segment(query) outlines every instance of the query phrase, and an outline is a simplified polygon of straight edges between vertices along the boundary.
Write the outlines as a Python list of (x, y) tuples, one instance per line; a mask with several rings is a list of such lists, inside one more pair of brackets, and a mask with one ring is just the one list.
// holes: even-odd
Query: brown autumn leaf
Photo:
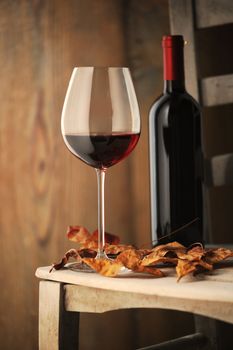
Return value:
[(204, 269), (208, 270), (212, 270), (213, 268), (214, 267), (210, 264), (209, 264), (202, 260), (197, 261), (193, 261), (181, 259), (179, 259), (176, 268), (177, 277), (177, 282), (183, 277), (193, 272), (198, 272), (198, 268), (201, 267)]
[(198, 261), (203, 257), (205, 252), (203, 246), (201, 245), (197, 245), (190, 248), (186, 248), (188, 249), (184, 252), (180, 250), (179, 249), (176, 253), (178, 258), (181, 259), (192, 261)]
[(176, 258), (178, 253), (185, 253), (187, 248), (181, 244), (175, 241), (167, 244), (159, 245), (152, 249), (153, 252), (157, 253), (158, 256), (162, 257), (166, 256), (167, 257)]
[(97, 250), (98, 246), (98, 238), (97, 240), (93, 239), (92, 235), (89, 232), (85, 227), (81, 226), (69, 226), (67, 230), (67, 235), (68, 239), (79, 244), (81, 248)]
[(196, 245), (190, 248), (187, 248), (177, 242), (174, 242), (158, 246), (153, 249), (151, 253), (144, 258), (142, 264), (145, 266), (150, 265), (154, 265), (160, 263), (171, 263), (176, 264), (178, 259), (188, 260), (193, 261), (200, 260), (204, 254), (204, 250), (202, 246), (203, 245)]
[(83, 262), (89, 266), (97, 272), (104, 276), (109, 277), (115, 277), (119, 272), (122, 267), (122, 264), (118, 261), (114, 261), (107, 259), (101, 259), (87, 258), (83, 258)]
[(137, 249), (142, 255), (144, 257), (152, 252), (152, 249), (139, 248), (141, 249)]
[(233, 257), (233, 251), (229, 249), (223, 248), (216, 248), (214, 249), (210, 249), (206, 250), (204, 255), (204, 259), (207, 263), (214, 264), (226, 259), (230, 257)]
[(185, 254), (186, 250), (184, 246), (177, 242), (171, 242), (171, 243), (155, 246), (157, 247), (153, 248), (151, 252), (143, 258), (142, 263), (143, 266), (146, 266), (155, 265), (159, 263), (169, 263), (176, 264), (177, 262), (178, 254)]
[(56, 263), (53, 264), (49, 272), (50, 272), (54, 269), (58, 270), (65, 266), (68, 261), (70, 258), (74, 258), (77, 262), (81, 262), (83, 260), (76, 249), (69, 249), (71, 250), (67, 251), (63, 257), (60, 262)]
[(90, 238), (88, 238), (85, 242), (80, 245), (80, 248), (83, 249), (89, 249), (97, 251), (98, 249), (98, 241), (95, 241)]
[(160, 269), (153, 267), (140, 265), (136, 267), (135, 266), (134, 272), (145, 273), (151, 274), (156, 277), (164, 277), (165, 275)]
[[(69, 226), (67, 230), (67, 235), (68, 239), (79, 244), (82, 248), (97, 250), (98, 248), (98, 230), (95, 230), (91, 235), (90, 233), (85, 227), (76, 225), (77, 226)], [(107, 232), (105, 232), (105, 240), (106, 244), (110, 244), (114, 245), (119, 244), (120, 240), (121, 239), (117, 236)]]
[[(127, 248), (126, 247), (125, 245), (120, 245), (116, 242), (119, 242), (120, 240), (118, 236), (105, 232), (105, 244), (104, 249), (106, 252), (106, 254), (113, 254), (111, 255), (117, 254), (121, 251), (122, 251)], [(81, 247), (84, 248), (98, 250), (98, 232), (96, 229), (86, 241), (82, 243)], [(113, 250), (118, 251), (117, 253), (114, 253)], [(115, 242), (117, 243), (112, 243), (110, 242)]]
[(81, 226), (69, 226), (67, 230), (66, 234), (69, 240), (75, 242), (79, 243), (81, 245), (85, 243), (89, 238), (90, 240), (91, 235), (87, 229), (85, 227)]
[(153, 252), (146, 256), (145, 256), (141, 262), (141, 265), (144, 266), (152, 266), (163, 263), (164, 264), (166, 264), (167, 263), (176, 265), (178, 260), (177, 258), (162, 257), (158, 256), (156, 252)]
[(157, 277), (162, 277), (165, 275), (158, 269), (141, 265), (142, 257), (143, 259), (143, 254), (144, 253), (139, 250), (133, 249), (128, 249), (119, 254), (116, 260), (121, 262), (125, 267), (135, 272), (148, 273), (153, 275)]
[(185, 276), (196, 270), (196, 269), (195, 265), (191, 262), (187, 260), (179, 260), (176, 267), (177, 278), (177, 282), (184, 276)]
[(105, 244), (104, 250), (107, 255), (117, 255), (122, 252), (129, 249), (134, 249), (136, 248), (131, 245), (117, 244), (118, 245), (108, 244), (109, 243)]
[[(105, 233), (105, 243), (112, 245), (116, 245), (120, 243), (120, 238), (116, 235), (106, 232)], [(94, 241), (98, 242), (98, 229), (97, 229), (92, 233), (90, 238)]]
[(87, 248), (83, 248), (83, 249), (78, 250), (78, 252), (81, 258), (95, 258), (97, 254), (96, 250), (91, 249)]
[(141, 253), (134, 248), (135, 249), (129, 249), (125, 250), (118, 255), (116, 259), (116, 261), (120, 261), (125, 267), (131, 270), (133, 270), (138, 267), (141, 261), (142, 257), (143, 257)]

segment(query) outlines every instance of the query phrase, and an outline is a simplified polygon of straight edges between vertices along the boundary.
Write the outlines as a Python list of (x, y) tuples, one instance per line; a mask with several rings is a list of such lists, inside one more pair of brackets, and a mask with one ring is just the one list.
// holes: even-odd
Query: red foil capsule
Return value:
[(184, 43), (183, 36), (179, 35), (167, 35), (169, 36), (164, 36), (162, 40), (163, 53), (164, 73), (164, 80), (184, 80), (184, 57), (183, 53)]

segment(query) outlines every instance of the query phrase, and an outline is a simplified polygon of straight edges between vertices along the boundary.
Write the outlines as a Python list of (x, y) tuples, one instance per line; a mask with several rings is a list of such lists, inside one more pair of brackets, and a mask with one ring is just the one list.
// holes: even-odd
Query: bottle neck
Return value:
[(180, 93), (187, 91), (185, 89), (185, 81), (183, 80), (164, 80), (164, 93), (171, 93), (175, 92)]
[(177, 41), (176, 38), (178, 37), (169, 37), (163, 41), (163, 55), (164, 77), (164, 92), (168, 93), (177, 92), (184, 92), (185, 90), (184, 62), (184, 49), (183, 40), (180, 36)]

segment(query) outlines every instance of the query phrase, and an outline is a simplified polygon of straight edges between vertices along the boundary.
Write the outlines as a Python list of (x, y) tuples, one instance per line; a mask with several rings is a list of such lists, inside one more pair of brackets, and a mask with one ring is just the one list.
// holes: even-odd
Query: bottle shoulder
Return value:
[(191, 95), (190, 95), (187, 91), (185, 95), (187, 96), (185, 98), (189, 100), (199, 111), (201, 111), (201, 107), (198, 101)]
[(186, 113), (191, 112), (195, 115), (200, 115), (201, 113), (200, 105), (199, 104), (190, 94), (185, 91), (185, 92), (180, 93), (182, 92), (176, 93), (177, 92), (169, 93), (165, 93), (158, 98), (152, 105), (150, 111), (150, 118), (158, 117), (159, 115), (163, 114), (168, 114), (170, 115), (177, 114), (177, 110), (179, 112), (185, 111)]

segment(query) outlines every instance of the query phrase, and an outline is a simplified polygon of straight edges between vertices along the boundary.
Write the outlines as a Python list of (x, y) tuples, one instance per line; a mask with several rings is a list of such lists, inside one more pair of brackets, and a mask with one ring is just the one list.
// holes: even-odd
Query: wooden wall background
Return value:
[[(149, 203), (148, 148), (147, 114), (153, 99), (162, 91), (162, 57), (160, 44), (161, 36), (169, 31), (168, 1), (160, 0), (66, 0), (21, 0), (0, 0), (0, 62), (1, 66), (0, 99), (0, 192), (1, 203), (0, 224), (0, 246), (1, 258), (0, 281), (1, 288), (0, 301), (0, 348), (6, 350), (37, 350), (38, 282), (34, 276), (36, 267), (46, 265), (59, 259), (67, 249), (72, 246), (65, 236), (66, 227), (71, 224), (82, 224), (92, 231), (97, 227), (97, 207), (96, 180), (94, 171), (75, 159), (67, 150), (60, 135), (60, 115), (67, 86), (73, 66), (92, 65), (127, 65), (131, 68), (140, 105), (142, 120), (142, 136), (137, 148), (127, 160), (109, 170), (106, 183), (106, 224), (108, 231), (119, 234), (124, 242), (140, 244), (150, 241)], [(192, 331), (192, 316), (175, 312), (152, 310), (130, 310), (97, 315), (85, 314), (81, 316), (81, 350), (102, 349), (133, 349), (179, 336)]]

